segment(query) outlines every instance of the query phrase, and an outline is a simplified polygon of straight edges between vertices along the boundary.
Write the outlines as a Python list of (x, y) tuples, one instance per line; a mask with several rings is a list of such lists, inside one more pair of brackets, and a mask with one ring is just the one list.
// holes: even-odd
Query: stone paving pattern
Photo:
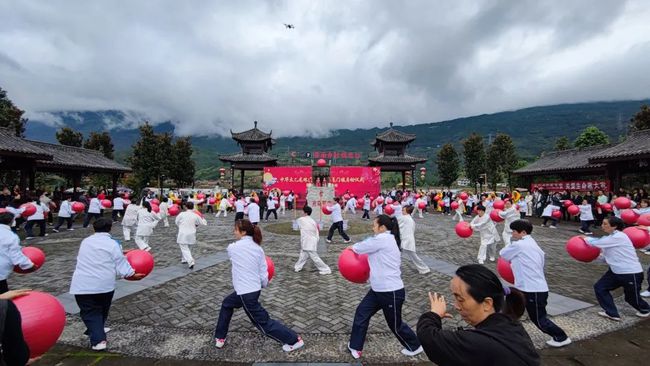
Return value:
[[(260, 361), (347, 362), (352, 360), (345, 348), (355, 308), (369, 287), (351, 283), (341, 278), (336, 266), (338, 255), (346, 245), (335, 234), (335, 243), (325, 245), (324, 240), (319, 250), (323, 259), (333, 270), (332, 275), (319, 275), (310, 262), (301, 273), (294, 273), (293, 266), (298, 257), (299, 235), (266, 234), (262, 246), (276, 264), (276, 274), (270, 286), (262, 291), (261, 302), (274, 318), (280, 320), (304, 336), (307, 346), (305, 350), (288, 355), (282, 352), (278, 344), (262, 335), (255, 329), (242, 311), (235, 311), (227, 344), (221, 351), (212, 346), (211, 336), (222, 298), (232, 291), (229, 261), (195, 271), (187, 270), (187, 275), (147, 289), (114, 301), (109, 318), (110, 326), (115, 329), (109, 336), (111, 350), (132, 355), (168, 358), (246, 362)], [(595, 305), (592, 285), (607, 268), (602, 264), (580, 263), (569, 257), (563, 248), (567, 239), (576, 234), (577, 225), (562, 222), (559, 229), (535, 227), (533, 235), (546, 253), (546, 273), (551, 291)], [(59, 295), (67, 292), (80, 240), (91, 233), (91, 229), (79, 229), (72, 232), (64, 232), (31, 241), (46, 252), (47, 264), (35, 274), (13, 275), (9, 281), (11, 288), (28, 287)], [(415, 218), (417, 227), (416, 240), (421, 254), (458, 265), (474, 263), (478, 246), (478, 234), (468, 239), (459, 239), (454, 232), (455, 221), (449, 216), (430, 214), (423, 219)], [(419, 315), (428, 310), (427, 291), (439, 291), (450, 299), (449, 284), (450, 276), (437, 272), (421, 275), (405, 262), (402, 268), (408, 299), (403, 308), (403, 319), (414, 328)], [(596, 316), (597, 307), (553, 317), (576, 340), (630, 325), (637, 320), (629, 306), (620, 305), (625, 321), (616, 324)], [(378, 313), (372, 320), (364, 352), (364, 362), (421, 362), (425, 357), (408, 358), (399, 354), (400, 346), (385, 324), (382, 314)], [(196, 258), (222, 252), (234, 239), (232, 232), (233, 217), (216, 219), (208, 214), (209, 226), (199, 228), (199, 243), (191, 249)], [(180, 251), (175, 243), (176, 229), (174, 225), (164, 229), (160, 223), (151, 239), (157, 269), (177, 265), (180, 261)], [(84, 326), (77, 315), (70, 315), (61, 343), (85, 346), (88, 339), (81, 335)], [(536, 344), (541, 347), (547, 338), (529, 322), (524, 323)], [(445, 323), (445, 328), (465, 325), (458, 317)], [(122, 240), (122, 227), (118, 224), (113, 227), (113, 237)], [(351, 225), (371, 225), (357, 217), (351, 220)], [(650, 261), (650, 256), (640, 255), (645, 269)], [(125, 248), (135, 248), (133, 241), (123, 243)], [(292, 216), (286, 215), (280, 220), (290, 220)], [(495, 269), (494, 263), (487, 263), (488, 267)], [(353, 237), (354, 242), (364, 238)]]

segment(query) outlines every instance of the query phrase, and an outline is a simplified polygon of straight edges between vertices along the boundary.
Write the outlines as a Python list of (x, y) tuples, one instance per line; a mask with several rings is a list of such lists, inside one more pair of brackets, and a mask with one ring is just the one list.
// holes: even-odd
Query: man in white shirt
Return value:
[(269, 195), (269, 196), (266, 202), (267, 206), (266, 219), (265, 217), (266, 222), (272, 212), (276, 221), (278, 219), (276, 205), (277, 205), (273, 195)]
[(295, 272), (300, 272), (310, 257), (321, 274), (331, 274), (331, 269), (322, 260), (317, 253), (317, 249), (319, 238), (319, 229), (317, 224), (311, 216), (312, 211), (311, 207), (305, 205), (303, 208), (303, 216), (296, 220), (300, 229), (301, 239), (301, 249), (299, 258), (294, 267)]
[(258, 225), (260, 221), (260, 209), (259, 205), (254, 201), (256, 200), (251, 200), (247, 207), (249, 221), (254, 225)]
[(339, 234), (343, 237), (345, 243), (349, 243), (351, 241), (349, 237), (345, 232), (343, 228), (343, 220), (341, 210), (340, 201), (340, 197), (335, 197), (334, 200), (335, 201), (331, 208), (332, 214), (331, 212), (332, 224), (329, 230), (326, 242), (330, 244), (335, 230), (338, 230)]
[(38, 269), (24, 253), (23, 255), (19, 237), (11, 231), (11, 225), (14, 220), (14, 215), (9, 212), (4, 212), (0, 214), (0, 294), (9, 291), (7, 281), (15, 266), (20, 266), (21, 269), (32, 271)]
[(235, 221), (240, 220), (244, 218), (244, 214), (245, 202), (242, 195), (241, 197), (241, 195), (237, 197), (237, 201), (234, 203), (236, 215), (235, 213)]
[(92, 217), (95, 221), (101, 217), (101, 212), (102, 208), (101, 204), (99, 200), (96, 196), (92, 195), (89, 203), (88, 210), (84, 218), (83, 227), (86, 228), (90, 223)]
[(195, 262), (191, 253), (190, 246), (196, 244), (196, 233), (198, 225), (207, 225), (207, 221), (194, 211), (194, 207), (193, 203), (190, 202), (186, 203), (186, 210), (178, 215), (174, 221), (178, 228), (177, 243), (180, 248), (182, 256), (181, 263), (187, 263), (190, 270), (194, 268)]
[(26, 239), (30, 239), (34, 238), (33, 229), (34, 224), (39, 225), (39, 237), (47, 236), (46, 231), (45, 215), (50, 211), (48, 206), (40, 202), (39, 196), (33, 196), (33, 202), (30, 203), (36, 208), (36, 212), (32, 215), (27, 218), (27, 222), (25, 225), (26, 236), (27, 235)]
[(61, 201), (59, 210), (58, 215), (58, 220), (57, 224), (53, 229), (54, 232), (59, 232), (59, 229), (66, 220), (67, 224), (67, 230), (70, 231), (72, 230), (73, 218), (74, 213), (72, 209), (71, 195), (67, 194), (64, 200)]

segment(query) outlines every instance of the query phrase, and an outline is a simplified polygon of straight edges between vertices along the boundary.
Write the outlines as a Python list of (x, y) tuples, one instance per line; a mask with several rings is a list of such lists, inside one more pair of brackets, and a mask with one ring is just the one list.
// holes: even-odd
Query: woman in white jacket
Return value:
[(31, 204), (36, 208), (36, 212), (27, 218), (27, 222), (25, 225), (26, 239), (30, 239), (34, 238), (33, 227), (35, 224), (39, 225), (40, 232), (39, 233), (40, 237), (47, 236), (46, 231), (45, 215), (50, 211), (48, 206), (40, 202), (39, 196), (34, 196)]
[(207, 225), (207, 221), (196, 212), (193, 210), (194, 206), (192, 202), (188, 202), (185, 204), (186, 210), (178, 215), (174, 221), (178, 228), (177, 243), (180, 248), (182, 256), (181, 263), (187, 263), (190, 270), (194, 268), (195, 262), (191, 253), (190, 246), (196, 244), (196, 234), (197, 226), (202, 225)]
[(403, 215), (397, 218), (400, 233), (401, 241), (402, 255), (410, 260), (416, 268), (420, 274), (425, 274), (430, 272), (430, 269), (416, 253), (415, 236), (414, 238), (415, 227), (415, 223), (411, 215), (414, 210), (414, 206), (407, 206), (403, 208)]
[(135, 199), (133, 202), (126, 207), (122, 222), (121, 222), (123, 230), (124, 240), (128, 242), (131, 238), (131, 231), (134, 230), (137, 224), (138, 212), (141, 206), (135, 203)]
[(295, 272), (300, 272), (310, 257), (319, 271), (319, 274), (331, 274), (331, 269), (322, 261), (317, 252), (317, 248), (319, 240), (319, 229), (317, 224), (311, 216), (312, 211), (311, 207), (305, 205), (303, 208), (304, 215), (298, 219), (296, 221), (300, 229), (301, 238), (301, 249), (298, 261), (295, 264), (294, 268)]
[(484, 264), (488, 249), (490, 250), (490, 261), (495, 261), (496, 253), (496, 244), (499, 240), (498, 233), (494, 224), (486, 212), (486, 208), (480, 204), (477, 208), (478, 215), (470, 222), (471, 228), (480, 232), (480, 245), (477, 259), (479, 264)]
[(149, 245), (149, 238), (153, 233), (153, 229), (160, 219), (159, 215), (152, 211), (151, 204), (145, 200), (137, 214), (137, 226), (135, 238), (135, 241), (140, 250), (150, 251), (152, 249)]
[(216, 212), (215, 217), (219, 217), (222, 212), (223, 212), (223, 216), (224, 218), (227, 217), (227, 210), (230, 205), (228, 201), (225, 196), (223, 196), (220, 201), (219, 205), (219, 209), (217, 213)]
[(161, 202), (159, 206), (160, 211), (159, 214), (161, 220), (162, 220), (164, 228), (165, 227), (169, 227), (168, 214), (169, 205), (168, 202), (168, 198), (166, 197), (161, 197)]
[(505, 220), (504, 225), (504, 229), (502, 234), (502, 238), (504, 242), (505, 247), (509, 246), (511, 243), (512, 229), (510, 229), (510, 224), (520, 218), (520, 216), (516, 208), (509, 199), (508, 201), (505, 201), (505, 208), (503, 211), (499, 212), (499, 216)]

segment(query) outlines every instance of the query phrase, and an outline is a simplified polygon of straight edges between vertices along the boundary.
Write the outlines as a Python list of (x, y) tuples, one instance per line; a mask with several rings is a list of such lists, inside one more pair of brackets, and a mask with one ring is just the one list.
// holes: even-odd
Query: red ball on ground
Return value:
[(31, 216), (36, 213), (37, 209), (35, 205), (30, 203), (26, 203), (19, 206), (22, 208), (24, 208), (24, 210), (21, 216), (26, 218), (27, 217)]
[[(22, 253), (31, 260), (34, 265), (36, 265), (37, 269), (40, 269), (43, 265), (46, 259), (45, 254), (42, 250), (36, 247), (22, 247)], [(14, 272), (19, 273), (29, 273), (32, 271), (28, 270), (26, 271), (21, 269), (17, 264), (14, 268)]]
[(271, 281), (273, 277), (275, 272), (275, 268), (274, 263), (270, 257), (269, 256), (265, 256), (266, 261), (267, 265), (268, 280)]
[(329, 215), (333, 212), (332, 211), (329, 206), (324, 205), (322, 207), (321, 205), (321, 210), (323, 214), (328, 215)]
[(562, 214), (560, 210), (553, 210), (551, 216), (556, 219), (560, 219), (562, 216)]
[(645, 248), (646, 246), (650, 245), (650, 235), (647, 230), (642, 229), (635, 227), (629, 227), (622, 230), (628, 237), (631, 241), (634, 247), (637, 249)]
[(112, 202), (109, 200), (105, 199), (100, 201), (101, 205), (105, 208), (110, 208), (112, 206)]
[(637, 224), (643, 226), (650, 226), (650, 213), (640, 215), (637, 221)]
[(81, 202), (73, 202), (71, 206), (72, 210), (76, 213), (80, 213), (84, 211), (85, 209), (85, 204), (84, 204)]
[(154, 267), (154, 259), (152, 255), (148, 252), (143, 250), (138, 249), (136, 250), (132, 250), (126, 253), (127, 260), (136, 273), (144, 274), (145, 276), (151, 273)]
[(574, 236), (568, 240), (566, 245), (566, 249), (570, 256), (579, 261), (586, 262), (590, 262), (596, 259), (600, 254), (600, 249), (589, 245), (579, 236)]
[(418, 204), (418, 208), (421, 209), (425, 209), (426, 207), (426, 202), (419, 202)]
[(493, 208), (496, 209), (503, 210), (505, 207), (505, 201), (501, 200), (497, 200), (493, 202)]
[(506, 281), (512, 284), (516, 283), (515, 282), (514, 274), (511, 267), (511, 263), (501, 258), (498, 258), (497, 263), (497, 271), (502, 278)]
[(338, 265), (341, 275), (348, 280), (354, 283), (364, 283), (368, 280), (370, 273), (370, 269), (368, 261), (368, 255), (366, 254), (359, 255), (349, 248), (345, 248), (341, 253), (338, 260)]
[(564, 207), (567, 208), (573, 205), (574, 205), (572, 201), (570, 200), (564, 200), (563, 203)]
[(574, 216), (580, 213), (580, 211), (579, 207), (575, 205), (572, 205), (567, 207), (567, 211), (570, 215), (574, 215)]
[(151, 207), (153, 212), (155, 213), (159, 213), (160, 211), (160, 209), (158, 205), (156, 204), (151, 203)]
[(493, 209), (490, 213), (489, 215), (493, 222), (501, 222), (505, 220), (499, 216), (499, 214), (501, 211), (501, 209)]
[(462, 238), (467, 238), (472, 236), (473, 234), (473, 230), (468, 222), (462, 222), (456, 223), (455, 230), (455, 231), (458, 236)]
[(171, 216), (176, 216), (180, 213), (180, 209), (179, 206), (175, 205), (170, 206), (168, 210), (168, 214)]
[(459, 205), (458, 202), (455, 201), (451, 203), (450, 206), (451, 209), (454, 210), (458, 209)]
[(619, 197), (615, 199), (613, 203), (619, 210), (631, 208), (631, 200), (625, 197)]
[(392, 215), (395, 211), (395, 210), (392, 205), (386, 205), (384, 208), (384, 213), (388, 215)]
[(640, 215), (635, 212), (634, 210), (630, 209), (626, 209), (622, 211), (620, 216), (623, 221), (627, 224), (632, 224), (636, 223)]
[(459, 196), (461, 200), (465, 201), (466, 200), (468, 199), (468, 194), (465, 192), (461, 192)]
[(603, 212), (611, 212), (612, 210), (612, 205), (608, 203), (603, 203), (605, 204), (601, 204), (600, 207)]
[(49, 294), (37, 291), (33, 291), (26, 295), (18, 297), (12, 300), (20, 313), (22, 322), (22, 330), (24, 338), (30, 350), (30, 358), (37, 357), (45, 353), (56, 343), (63, 331), (66, 321), (65, 310), (59, 301), (53, 296)]

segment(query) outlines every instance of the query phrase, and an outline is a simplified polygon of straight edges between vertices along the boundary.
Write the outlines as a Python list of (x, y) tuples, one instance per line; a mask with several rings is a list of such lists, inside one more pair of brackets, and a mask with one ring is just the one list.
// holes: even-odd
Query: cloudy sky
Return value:
[[(173, 120), (181, 134), (227, 134), (229, 127), (239, 131), (258, 119), (263, 130), (273, 129), (275, 135), (322, 135), (335, 128), (384, 127), (392, 120), (399, 124), (422, 123), (539, 105), (583, 101), (650, 98), (650, 9), (646, 1), (594, 0), (576, 1), (478, 1), (306, 0), (284, 1), (134, 1), (128, 0), (94, 1), (4, 0), (0, 2), (0, 87), (34, 119), (46, 118), (48, 111), (117, 109), (129, 112), (135, 122), (145, 117), (155, 121)], [(286, 29), (283, 23), (295, 24), (295, 29)]]

